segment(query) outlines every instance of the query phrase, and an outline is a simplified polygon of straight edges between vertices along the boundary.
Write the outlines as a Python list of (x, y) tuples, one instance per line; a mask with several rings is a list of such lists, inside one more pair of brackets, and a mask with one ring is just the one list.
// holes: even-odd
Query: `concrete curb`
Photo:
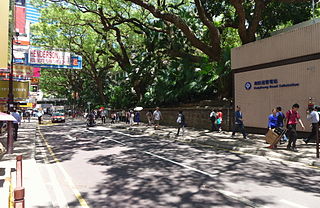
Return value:
[[(209, 143), (207, 139), (201, 140), (195, 138), (191, 138), (181, 139), (175, 136), (175, 133), (171, 131), (167, 132), (161, 132), (158, 133), (154, 132), (148, 135), (156, 137), (160, 139), (168, 139), (177, 141), (185, 143), (189, 143), (199, 145), (204, 145), (217, 149), (225, 150), (230, 151), (236, 151), (240, 153), (242, 153), (261, 156), (266, 157), (279, 159), (292, 162), (296, 162), (301, 163), (305, 165), (320, 168), (320, 160), (312, 159), (312, 160), (305, 158), (298, 158), (295, 156), (287, 156), (262, 147), (237, 147), (223, 143), (213, 143), (213, 141), (209, 141)], [(130, 131), (133, 131), (141, 133), (145, 133), (146, 132), (142, 129), (135, 128), (129, 127), (121, 127), (121, 129), (126, 129)], [(211, 136), (207, 135), (205, 135), (209, 137)]]

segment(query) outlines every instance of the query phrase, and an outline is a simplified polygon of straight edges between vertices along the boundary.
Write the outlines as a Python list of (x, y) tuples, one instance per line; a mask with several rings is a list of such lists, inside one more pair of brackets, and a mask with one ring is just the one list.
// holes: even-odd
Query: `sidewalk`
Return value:
[(242, 139), (242, 134), (237, 133), (235, 137), (231, 139), (231, 132), (224, 132), (220, 133), (216, 132), (211, 132), (208, 130), (201, 130), (190, 128), (186, 128), (184, 136), (176, 136), (177, 131), (177, 127), (161, 126), (161, 130), (156, 130), (152, 127), (149, 127), (143, 124), (131, 126), (121, 123), (117, 123), (112, 125), (112, 127), (125, 129), (138, 132), (152, 136), (156, 136), (161, 139), (167, 139), (190, 143), (212, 147), (212, 148), (236, 151), (243, 153), (251, 154), (280, 159), (290, 161), (302, 163), (306, 165), (320, 167), (320, 160), (316, 158), (316, 147), (315, 143), (310, 143), (307, 145), (300, 139), (297, 140), (297, 147), (299, 151), (295, 152), (286, 150), (286, 144), (278, 145), (278, 149), (271, 149), (267, 148), (269, 145), (265, 143), (265, 135), (249, 134), (247, 139)]
[[(9, 207), (9, 186), (11, 185), (13, 190), (16, 186), (15, 181), (16, 174), (15, 170), (16, 166), (16, 156), (22, 154), (23, 156), (22, 170), (23, 176), (23, 186), (25, 189), (25, 208), (40, 207), (51, 207), (51, 199), (42, 181), (42, 177), (39, 171), (35, 158), (35, 148), (36, 136), (37, 120), (31, 120), (31, 123), (24, 122), (20, 125), (18, 135), (18, 141), (14, 141), (14, 153), (10, 155), (6, 154), (0, 161), (0, 207), (5, 208)], [(0, 143), (1, 141), (5, 147), (6, 145), (6, 135), (0, 136)], [(5, 178), (6, 183), (1, 183), (1, 179)]]

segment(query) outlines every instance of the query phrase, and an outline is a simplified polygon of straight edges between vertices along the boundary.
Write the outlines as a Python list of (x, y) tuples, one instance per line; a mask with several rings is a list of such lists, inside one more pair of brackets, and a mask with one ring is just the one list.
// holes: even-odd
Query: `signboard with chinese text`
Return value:
[(24, 65), (20, 65), (16, 64), (18, 65), (14, 65), (14, 69), (13, 72), (14, 76), (21, 76), (29, 78), (33, 76), (33, 67)]
[[(27, 99), (29, 94), (29, 82), (24, 82), (14, 81), (13, 84), (13, 88), (14, 100), (17, 101), (21, 101)], [(9, 92), (9, 81), (1, 80), (0, 81), (0, 101), (7, 101), (8, 96)]]

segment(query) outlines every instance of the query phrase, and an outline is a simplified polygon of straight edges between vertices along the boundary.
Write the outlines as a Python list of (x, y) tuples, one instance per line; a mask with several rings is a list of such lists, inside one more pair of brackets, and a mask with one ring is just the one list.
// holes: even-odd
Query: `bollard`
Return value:
[(14, 190), (14, 208), (23, 208), (25, 207), (24, 198), (25, 194), (25, 190), (22, 186), (22, 155), (20, 155), (16, 157), (16, 181), (17, 185), (15, 189)]
[(20, 155), (16, 157), (16, 175), (17, 187), (22, 187), (22, 155)]
[(14, 194), (14, 208), (24, 208), (25, 206), (24, 207), (25, 203), (24, 204), (25, 189), (22, 187), (17, 187), (16, 189), (15, 187)]

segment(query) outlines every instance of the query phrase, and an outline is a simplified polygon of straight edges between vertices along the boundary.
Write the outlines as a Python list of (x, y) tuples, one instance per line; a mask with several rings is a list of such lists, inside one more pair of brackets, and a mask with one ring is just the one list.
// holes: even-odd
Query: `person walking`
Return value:
[(114, 124), (115, 122), (116, 116), (114, 112), (112, 112), (111, 115), (111, 124)]
[(179, 126), (178, 125), (178, 130), (176, 136), (179, 136), (180, 130), (181, 128), (182, 130), (182, 136), (184, 135), (185, 119), (185, 115), (184, 117), (183, 111), (179, 111), (178, 117), (176, 122), (177, 122)]
[(160, 124), (160, 120), (162, 119), (161, 111), (160, 113), (159, 107), (157, 107), (153, 114), (154, 121), (155, 125), (154, 129), (156, 130), (159, 129)]
[(42, 120), (42, 115), (43, 115), (41, 111), (39, 110), (37, 113), (38, 120), (38, 124), (41, 124)]
[(130, 126), (134, 125), (134, 119), (135, 115), (133, 111), (130, 111), (130, 115), (129, 122)]
[(240, 106), (236, 106), (235, 117), (235, 124), (234, 129), (232, 133), (232, 137), (234, 137), (236, 132), (238, 131), (242, 133), (244, 139), (247, 139), (247, 137), (244, 126), (243, 118), (243, 114), (242, 114)]
[(11, 114), (11, 115), (17, 120), (13, 121), (14, 133), (14, 140), (17, 141), (18, 135), (18, 130), (19, 126), (21, 123), (21, 116), (16, 110), (15, 108)]
[(146, 114), (146, 115), (148, 122), (148, 126), (151, 126), (152, 124), (152, 115), (153, 117), (152, 112), (150, 109)]
[(218, 118), (215, 116), (217, 116), (215, 111), (213, 108), (209, 116), (209, 118), (211, 122), (211, 130), (212, 132), (217, 130), (216, 124), (216, 120)]
[(134, 119), (135, 117), (135, 123), (136, 121), (137, 125), (139, 125), (141, 121), (140, 120), (140, 112), (137, 111), (135, 114)]
[(308, 138), (303, 139), (303, 141), (307, 144), (312, 139), (316, 139), (317, 131), (319, 131), (319, 115), (315, 107), (310, 107), (307, 112), (307, 119), (311, 122), (312, 128), (312, 130)]
[(220, 111), (218, 111), (216, 115), (216, 118), (217, 128), (219, 132), (219, 134), (222, 130), (222, 125), (223, 117), (223, 113)]
[(125, 123), (126, 121), (126, 124), (130, 124), (130, 111), (127, 111), (125, 115), (126, 119)]
[(102, 110), (100, 114), (102, 122), (102, 124), (105, 124), (106, 122), (106, 114), (105, 110)]
[[(271, 130), (276, 129), (274, 128), (280, 127), (277, 125), (279, 125), (278, 121), (277, 110), (275, 109), (273, 109), (271, 114), (269, 115), (268, 120), (268, 129)], [(273, 148), (277, 148), (277, 147), (276, 143), (275, 145), (271, 145), (267, 148), (275, 149)]]
[[(284, 123), (285, 117), (284, 112), (283, 114), (282, 109), (281, 107), (277, 107), (276, 109), (277, 113), (277, 127), (282, 128), (284, 127)], [(283, 136), (280, 141), (280, 144), (283, 144), (287, 142), (288, 140), (288, 139), (286, 135), (287, 134), (283, 134)]]
[(292, 109), (287, 112), (286, 115), (286, 121), (288, 133), (289, 141), (287, 147), (288, 150), (291, 150), (296, 152), (298, 151), (296, 148), (296, 142), (297, 138), (296, 125), (299, 123), (304, 131), (305, 128), (304, 125), (300, 118), (300, 114), (298, 112), (299, 106), (298, 104), (294, 104), (292, 107)]

